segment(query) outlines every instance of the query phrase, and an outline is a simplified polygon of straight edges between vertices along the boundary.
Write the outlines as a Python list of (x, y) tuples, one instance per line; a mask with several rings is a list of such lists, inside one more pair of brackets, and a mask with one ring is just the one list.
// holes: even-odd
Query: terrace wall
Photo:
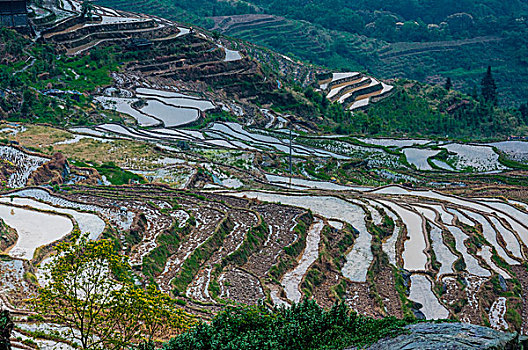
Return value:
[(327, 89), (331, 89), (336, 86), (340, 85), (344, 83), (354, 81), (363, 76), (361, 75), (363, 74), (359, 73), (352, 76), (345, 78), (337, 80), (330, 82), (327, 88)]
[(152, 20), (147, 21), (128, 23), (117, 23), (96, 25), (85, 27), (80, 28), (72, 31), (59, 34), (53, 35), (50, 39), (57, 42), (70, 41), (76, 40), (83, 36), (89, 35), (94, 33), (107, 32), (117, 32), (143, 29), (154, 28), (156, 27), (156, 22)]
[(345, 105), (349, 105), (355, 102), (357, 98), (357, 97), (370, 94), (380, 90), (382, 89), (382, 85), (381, 84), (377, 84), (372, 86), (353, 92), (351, 96), (344, 100), (343, 104)]
[[(330, 99), (332, 102), (336, 101), (344, 95), (349, 92), (357, 88), (365, 85), (369, 85), (372, 81), (372, 80), (373, 79), (369, 78), (362, 81), (358, 81), (357, 83), (351, 84), (347, 86), (342, 89), (334, 96)], [(358, 78), (362, 80), (362, 77)]]

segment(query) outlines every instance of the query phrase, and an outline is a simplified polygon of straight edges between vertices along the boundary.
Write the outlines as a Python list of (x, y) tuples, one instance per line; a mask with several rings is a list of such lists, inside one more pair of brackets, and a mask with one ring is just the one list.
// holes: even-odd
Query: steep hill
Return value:
[[(311, 65), (254, 44), (156, 16), (69, 1), (43, 3), (35, 22), (36, 36), (30, 38), (6, 29), (0, 29), (1, 161), (0, 217), (5, 226), (0, 263), (0, 306), (15, 314), (15, 349), (71, 348), (100, 340), (103, 348), (130, 347), (149, 339), (144, 349), (167, 347), (177, 349), (211, 347), (208, 342), (242, 349), (230, 338), (249, 347), (267, 338), (271, 349), (290, 348), (365, 346), (385, 336), (402, 334), (405, 325), (423, 320), (447, 319), (527, 334), (528, 325), (528, 142), (507, 139), (511, 133), (526, 134), (528, 120), (521, 110), (504, 110), (482, 96), (472, 97), (454, 90), (408, 80), (386, 80), (358, 71), (337, 72)], [(83, 317), (59, 317), (77, 311), (90, 318), (95, 307), (98, 327), (86, 327)]]
[[(230, 35), (272, 48), (282, 53), (324, 66), (352, 70), (362, 70), (383, 78), (408, 78), (433, 83), (442, 82), (450, 76), (458, 88), (468, 93), (479, 83), (483, 71), (490, 64), (496, 69), (502, 105), (516, 106), (527, 101), (525, 81), (528, 75), (528, 65), (526, 61), (526, 15), (528, 8), (524, 1), (502, 3), (498, 1), (474, 1), (456, 2), (446, 1), (435, 3), (405, 1), (385, 2), (367, 2), (323, 1), (307, 5), (304, 1), (270, 1), (226, 2), (213, 0), (187, 1), (172, 3), (161, 0), (143, 0), (132, 5), (134, 10), (158, 14), (174, 19), (184, 19)], [(104, 0), (100, 3), (124, 8), (130, 5), (119, 0)]]

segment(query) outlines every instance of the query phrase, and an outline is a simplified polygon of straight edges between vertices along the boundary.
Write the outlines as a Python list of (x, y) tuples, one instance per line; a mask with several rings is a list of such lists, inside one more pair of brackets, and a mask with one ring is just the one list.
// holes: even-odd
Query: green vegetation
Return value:
[(203, 264), (211, 257), (214, 252), (222, 247), (225, 237), (230, 233), (233, 228), (233, 223), (229, 218), (225, 218), (215, 231), (199, 248), (195, 249), (191, 255), (186, 259), (181, 268), (179, 273), (172, 282), (175, 287), (175, 290), (179, 293), (183, 293), (187, 290), (187, 286), (191, 283), (194, 277), (199, 271)]
[(487, 72), (483, 79), (481, 83), (481, 95), (483, 100), (494, 105), (497, 105), (498, 101), (497, 91), (497, 87), (494, 79), (492, 73), (491, 66), (488, 66)]
[(243, 350), (247, 349), (292, 350), (342, 349), (348, 346), (362, 346), (370, 344), (384, 337), (392, 337), (406, 332), (403, 328), (408, 322), (391, 317), (383, 319), (374, 319), (359, 315), (349, 309), (343, 304), (336, 305), (329, 310), (324, 310), (313, 301), (305, 301), (288, 309), (284, 308), (270, 310), (263, 306), (248, 307), (250, 306), (229, 308), (215, 317), (210, 324), (202, 323), (189, 331), (173, 339), (164, 347), (168, 350), (211, 350), (236, 349)]
[(110, 162), (111, 163), (105, 163), (99, 166), (93, 166), (101, 175), (106, 177), (109, 182), (113, 185), (121, 185), (133, 183), (145, 183), (145, 179), (138, 175), (122, 169)]
[[(318, 109), (328, 118), (338, 123), (330, 128), (335, 132), (345, 134), (361, 134), (391, 136), (419, 136), (446, 137), (464, 139), (474, 139), (506, 137), (512, 134), (528, 134), (528, 120), (518, 110), (510, 109), (503, 109), (495, 106), (493, 101), (487, 101), (479, 97), (475, 98), (453, 91), (447, 90), (440, 86), (434, 86), (403, 80), (394, 82), (395, 91), (392, 96), (373, 105), (365, 111), (352, 114), (338, 110), (335, 106), (324, 103), (318, 103)], [(317, 96), (317, 93), (308, 93), (307, 96)], [(311, 101), (316, 102), (319, 97), (312, 97)]]
[(506, 321), (513, 326), (512, 328), (517, 330), (521, 330), (522, 328), (523, 320), (521, 315), (518, 311), (520, 305), (522, 305), (522, 300), (514, 299), (508, 299), (507, 305), (507, 309), (506, 313), (505, 318)]
[(394, 267), (393, 268), (393, 273), (395, 284), (396, 293), (397, 292), (401, 302), (402, 309), (403, 315), (407, 318), (414, 318), (413, 311), (412, 313), (413, 303), (407, 298), (408, 294), (408, 290), (403, 276), (402, 275), (402, 271)]
[(9, 311), (3, 310), (1, 311), (0, 312), (0, 348), (6, 349), (10, 349), (10, 342), (9, 338), (12, 330), (13, 330), (14, 326)]
[(37, 312), (42, 319), (52, 320), (77, 331), (65, 334), (69, 341), (77, 343), (82, 350), (106, 349), (123, 350), (128, 348), (130, 344), (138, 344), (146, 339), (151, 340), (168, 331), (185, 330), (193, 323), (177, 306), (175, 300), (151, 286), (144, 288), (136, 286), (132, 277), (132, 271), (126, 257), (117, 253), (114, 243), (108, 240), (88, 241), (83, 237), (74, 243), (70, 242), (57, 245), (57, 255), (47, 267), (48, 284), (40, 289), (37, 297), (33, 300)]
[[(513, 134), (528, 135), (528, 107), (507, 110), (497, 107), (497, 86), (501, 87), (500, 81), (494, 82), (499, 70), (495, 69), (492, 77), (491, 70), (485, 75), (481, 72), (479, 79), (484, 76), (481, 96), (468, 96), (440, 86), (432, 86), (401, 80), (395, 82), (396, 88), (393, 96), (375, 104), (365, 112), (349, 113), (338, 104), (329, 102), (324, 96), (310, 88), (304, 90), (297, 86), (289, 86), (285, 89), (270, 91), (257, 91), (256, 104), (272, 104), (273, 110), (296, 115), (319, 125), (325, 131), (347, 134), (364, 134), (386, 136), (424, 136), (462, 138), (502, 137)], [(0, 114), (10, 120), (49, 123), (57, 125), (80, 125), (101, 122), (105, 119), (104, 115), (95, 111), (90, 94), (97, 88), (111, 84), (110, 72), (117, 71), (120, 63), (135, 59), (146, 54), (139, 52), (123, 52), (116, 47), (96, 48), (86, 55), (73, 57), (60, 56), (52, 46), (30, 42), (14, 32), (1, 29), (0, 42), (10, 43), (1, 46), (6, 56), (0, 63), (0, 92), (9, 90), (15, 94), (0, 94)], [(131, 181), (143, 181), (137, 176), (120, 172), (105, 164), (101, 169), (112, 184), (122, 184)], [(207, 114), (190, 128), (202, 128), (213, 121), (232, 121), (237, 120), (227, 112), (221, 111)], [(163, 53), (186, 53), (190, 55), (188, 41), (171, 43)], [(333, 169), (321, 169), (315, 171), (309, 167), (305, 170), (312, 175), (326, 180)], [(189, 145), (182, 141), (180, 147), (187, 150)], [(276, 70), (270, 70), (269, 78), (276, 74)]]
[(145, 183), (145, 179), (141, 176), (133, 173), (129, 171), (122, 169), (112, 162), (104, 163), (100, 165), (95, 163), (91, 164), (87, 164), (83, 162), (79, 161), (72, 161), (72, 165), (73, 164), (80, 167), (88, 167), (96, 169), (100, 175), (105, 177), (112, 185), (122, 185), (134, 183)]
[[(525, 103), (528, 73), (528, 29), (526, 25), (527, 3), (521, 0), (502, 2), (495, 0), (463, 1), (444, 0), (438, 1), (367, 1), (325, 0), (308, 3), (302, 0), (282, 1), (251, 0), (247, 1), (187, 0), (175, 2), (164, 0), (148, 0), (132, 3), (122, 0), (103, 0), (104, 4), (123, 9), (155, 14), (178, 21), (184, 21), (221, 31), (225, 34), (267, 47), (287, 55), (330, 68), (367, 71), (381, 78), (399, 77), (444, 84), (448, 76), (455, 87), (469, 93), (478, 85), (485, 70), (492, 62), (496, 72), (500, 103), (509, 106)], [(212, 16), (248, 15), (244, 25), (214, 27)], [(267, 20), (259, 21), (250, 15), (255, 13), (271, 15)]]
[(0, 100), (0, 116), (5, 116), (10, 120), (49, 123), (60, 125), (72, 124), (81, 125), (97, 122), (99, 117), (92, 115), (91, 97), (86, 93), (93, 92), (96, 88), (112, 84), (112, 79), (109, 73), (118, 69), (118, 61), (113, 48), (95, 49), (88, 54), (81, 57), (68, 57), (58, 54), (53, 46), (32, 42), (21, 35), (5, 28), (0, 28)]
[(336, 248), (338, 252), (338, 255), (332, 257), (335, 266), (336, 266), (340, 269), (344, 264), (345, 260), (345, 256), (350, 247), (352, 247), (356, 239), (359, 234), (359, 232), (349, 224), (345, 224), (347, 225), (343, 231), (343, 235), (341, 236), (339, 241), (333, 244)]
[(210, 124), (216, 122), (236, 122), (236, 118), (228, 112), (222, 110), (218, 112), (215, 111), (205, 114), (205, 118), (199, 118), (196, 122), (186, 125), (185, 128), (190, 129), (194, 129), (198, 130), (202, 129), (206, 127)]
[(276, 264), (271, 267), (269, 274), (277, 281), (289, 270), (295, 267), (297, 259), (306, 247), (306, 240), (308, 231), (313, 220), (312, 214), (308, 213), (300, 217), (297, 224), (294, 229), (294, 232), (298, 239), (290, 245), (284, 248), (285, 255), (281, 256)]
[(223, 259), (223, 264), (228, 264), (226, 263), (232, 262), (240, 266), (244, 265), (247, 261), (250, 255), (258, 249), (265, 242), (266, 238), (269, 233), (268, 228), (266, 223), (263, 219), (259, 226), (251, 228), (248, 232), (243, 242), (237, 250), (229, 255)]
[(328, 251), (331, 239), (331, 234), (333, 230), (329, 225), (325, 225), (321, 233), (321, 240), (319, 250), (319, 255), (315, 263), (310, 266), (301, 285), (301, 289), (305, 294), (306, 298), (311, 298), (315, 291), (329, 276), (326, 269), (337, 270), (339, 269), (332, 263), (332, 253)]
[(142, 267), (142, 272), (147, 276), (152, 278), (163, 271), (169, 257), (177, 251), (183, 238), (187, 236), (193, 228), (192, 223), (187, 223), (184, 227), (180, 228), (178, 223), (174, 223), (170, 230), (159, 235), (156, 241), (157, 246), (143, 258)]
[(5, 224), (4, 220), (0, 218), (0, 250), (4, 250), (8, 247), (9, 247), (15, 243), (17, 239), (17, 234), (15, 230), (11, 229)]

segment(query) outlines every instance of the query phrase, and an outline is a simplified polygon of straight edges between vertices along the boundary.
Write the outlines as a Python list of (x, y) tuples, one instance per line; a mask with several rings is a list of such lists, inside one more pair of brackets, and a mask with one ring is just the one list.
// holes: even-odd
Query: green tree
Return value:
[(445, 89), (447, 90), (451, 90), (453, 86), (452, 81), (450, 77), (448, 77), (445, 84)]
[(308, 300), (294, 305), (290, 308), (278, 308), (271, 310), (264, 306), (251, 306), (231, 307), (220, 313), (209, 323), (201, 323), (189, 331), (173, 339), (165, 345), (165, 350), (226, 350), (230, 349), (245, 350), (262, 349), (285, 350), (296, 350), (341, 349), (354, 345), (361, 348), (376, 341), (381, 338), (398, 335), (404, 331), (403, 326), (408, 322), (391, 317), (379, 320), (359, 315), (343, 304), (336, 305), (329, 310), (322, 309), (314, 300)]
[(82, 349), (91, 350), (106, 349), (119, 350), (128, 348), (132, 344), (140, 344), (144, 339), (151, 340), (163, 333), (180, 332), (190, 326), (190, 320), (176, 305), (174, 301), (153, 287), (143, 289), (134, 285), (130, 277), (131, 270), (126, 258), (115, 252), (113, 244), (109, 240), (89, 241), (83, 238), (77, 243), (63, 243), (58, 246), (56, 254), (49, 265), (46, 284), (40, 290), (35, 302), (36, 309), (41, 316), (50, 319), (69, 328), (68, 336), (72, 342), (78, 343)]
[(91, 18), (94, 10), (94, 7), (91, 1), (86, 0), (82, 2), (81, 8), (81, 12), (82, 16), (87, 18)]
[(521, 104), (519, 108), (519, 111), (524, 122), (528, 123), (528, 103), (523, 103), (525, 104)]
[(488, 66), (487, 72), (482, 80), (481, 85), (481, 93), (482, 97), (485, 101), (494, 105), (497, 105), (498, 101), (497, 88), (495, 81), (492, 74), (491, 66)]
[(34, 93), (30, 90), (28, 89), (24, 91), (23, 96), (23, 100), (21, 108), (21, 112), (23, 116), (23, 117), (28, 118), (27, 114), (29, 114), (32, 110), (32, 109), (36, 102), (36, 99)]

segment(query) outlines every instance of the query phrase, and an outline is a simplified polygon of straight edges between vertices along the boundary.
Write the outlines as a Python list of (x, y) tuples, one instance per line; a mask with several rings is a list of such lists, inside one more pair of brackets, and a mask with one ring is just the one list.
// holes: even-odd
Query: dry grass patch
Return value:
[(72, 159), (84, 162), (95, 162), (99, 164), (103, 163), (112, 162), (121, 167), (137, 169), (152, 169), (160, 166), (155, 162), (165, 157), (154, 149), (153, 145), (131, 140), (114, 140), (107, 142), (103, 142), (99, 140), (90, 138), (84, 138), (75, 143), (67, 144), (56, 144), (66, 140), (73, 139), (75, 135), (67, 131), (61, 129), (40, 125), (25, 125), (26, 130), (14, 136), (10, 136), (9, 139), (18, 141), (24, 147), (36, 149), (45, 154), (50, 155), (59, 152), (63, 153), (68, 159)]

